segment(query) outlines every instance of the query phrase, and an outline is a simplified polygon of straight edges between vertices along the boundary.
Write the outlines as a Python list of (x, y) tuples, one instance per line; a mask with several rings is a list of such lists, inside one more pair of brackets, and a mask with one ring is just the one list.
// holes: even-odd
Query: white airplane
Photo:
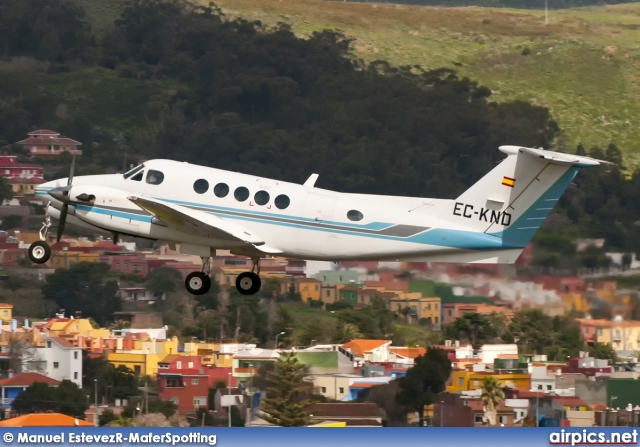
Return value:
[(125, 173), (73, 177), (74, 161), (69, 176), (36, 187), (36, 195), (48, 204), (39, 240), (29, 247), (29, 256), (34, 263), (43, 264), (50, 258), (51, 250), (45, 240), (52, 218), (60, 220), (57, 235), (59, 242), (66, 222), (79, 226), (113, 233), (115, 243), (120, 235), (167, 241), (173, 248), (178, 244), (180, 253), (201, 256), (203, 268), (186, 276), (185, 286), (191, 294), (205, 294), (212, 285), (208, 274), (209, 260), (219, 248), (252, 258), (252, 270), (239, 275), (236, 281), (237, 290), (244, 295), (256, 294), (261, 287), (259, 259), (272, 255), (311, 260), (378, 260), (471, 263), (514, 263), (551, 211), (580, 168), (607, 163), (593, 158), (514, 146), (503, 146), (499, 149), (508, 156), (456, 200), (342, 193), (316, 188), (317, 173), (301, 185), (169, 160), (149, 160)]

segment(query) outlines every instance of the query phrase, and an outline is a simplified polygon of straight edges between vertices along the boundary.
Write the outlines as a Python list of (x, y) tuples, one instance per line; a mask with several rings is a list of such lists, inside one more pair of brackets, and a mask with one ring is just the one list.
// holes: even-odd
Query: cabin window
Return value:
[(194, 183), (193, 187), (195, 192), (199, 194), (203, 194), (204, 193), (209, 189), (209, 182), (203, 179), (200, 179), (195, 182)]
[(360, 211), (354, 210), (350, 210), (347, 214), (347, 218), (352, 221), (358, 221), (362, 220), (364, 216), (363, 215)]
[(234, 195), (234, 197), (240, 202), (244, 202), (249, 196), (249, 190), (245, 187), (239, 187), (235, 190)]
[(162, 183), (164, 179), (164, 175), (162, 172), (154, 170), (149, 170), (147, 174), (146, 181), (149, 184), (158, 185)]
[(257, 205), (264, 205), (268, 203), (270, 198), (269, 192), (263, 191), (262, 190), (257, 192), (254, 196), (254, 199)]
[(217, 197), (222, 198), (226, 197), (228, 195), (229, 191), (229, 187), (227, 184), (223, 183), (218, 183), (214, 188), (214, 193)]
[(280, 209), (286, 209), (290, 204), (290, 200), (288, 196), (284, 195), (280, 195), (275, 198), (274, 202), (277, 208)]
[(137, 181), (141, 181), (143, 177), (144, 173), (144, 171), (143, 171), (141, 172), (140, 172), (131, 177), (131, 180)]

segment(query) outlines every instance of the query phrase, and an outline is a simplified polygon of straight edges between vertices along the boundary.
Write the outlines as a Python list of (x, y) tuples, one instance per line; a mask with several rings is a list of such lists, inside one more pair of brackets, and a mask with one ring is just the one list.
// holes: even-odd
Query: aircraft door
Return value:
[(311, 255), (330, 255), (333, 247), (337, 245), (337, 233), (331, 231), (330, 227), (334, 216), (337, 198), (330, 196), (313, 192), (309, 192), (305, 201), (303, 212), (303, 217), (311, 221), (298, 231), (297, 244), (298, 251)]

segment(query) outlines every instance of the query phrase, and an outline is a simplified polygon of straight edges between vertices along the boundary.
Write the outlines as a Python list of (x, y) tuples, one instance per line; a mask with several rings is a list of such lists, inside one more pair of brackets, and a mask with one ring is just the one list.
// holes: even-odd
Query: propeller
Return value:
[(64, 230), (69, 207), (70, 196), (69, 196), (72, 184), (75, 166), (75, 154), (72, 157), (72, 162), (70, 172), (68, 179), (67, 186), (55, 188), (49, 191), (48, 194), (63, 204), (61, 210), (57, 234), (57, 242), (59, 243)]

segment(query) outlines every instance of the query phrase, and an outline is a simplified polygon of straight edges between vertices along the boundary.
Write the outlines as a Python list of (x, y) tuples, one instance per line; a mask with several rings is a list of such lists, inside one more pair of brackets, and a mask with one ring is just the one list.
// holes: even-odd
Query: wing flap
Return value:
[(225, 240), (239, 241), (258, 246), (265, 243), (262, 239), (242, 226), (213, 215), (200, 211), (189, 209), (180, 205), (173, 204), (136, 196), (132, 196), (128, 199), (140, 208), (149, 212), (164, 223), (181, 231), (190, 232), (196, 232), (199, 234), (205, 234), (209, 237), (213, 237)]

